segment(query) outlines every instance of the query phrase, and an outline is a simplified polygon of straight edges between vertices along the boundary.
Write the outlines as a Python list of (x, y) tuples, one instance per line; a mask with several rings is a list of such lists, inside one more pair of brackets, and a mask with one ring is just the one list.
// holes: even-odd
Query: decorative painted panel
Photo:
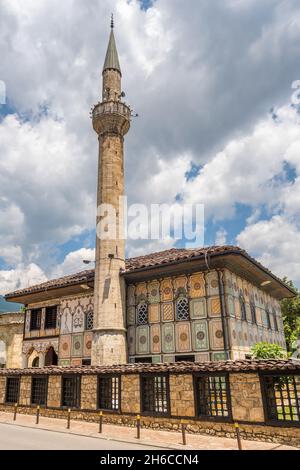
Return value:
[(163, 303), (162, 306), (162, 321), (166, 322), (173, 321), (174, 321), (174, 308), (173, 303)]
[(149, 327), (147, 326), (141, 326), (136, 328), (136, 353), (139, 354), (149, 354), (150, 350), (149, 345)]
[(69, 358), (71, 355), (71, 335), (62, 335), (60, 336), (59, 347), (59, 357), (62, 358)]
[(164, 353), (174, 353), (175, 351), (175, 343), (174, 324), (172, 323), (168, 323), (170, 324), (166, 324), (162, 325), (162, 349)]
[(235, 310), (235, 314), (237, 319), (241, 319), (241, 309), (240, 302), (239, 298), (235, 298), (234, 302)]
[(206, 279), (208, 291), (208, 295), (211, 296), (215, 296), (219, 295), (219, 285), (218, 276), (216, 272), (212, 272), (206, 275)]
[(173, 289), (172, 280), (170, 279), (164, 279), (161, 283), (161, 295), (162, 301), (172, 301), (173, 299)]
[(217, 361), (215, 362), (221, 361), (225, 361), (227, 360), (227, 356), (225, 352), (219, 353), (212, 353), (212, 361)]
[(210, 340), (211, 349), (223, 349), (224, 347), (223, 334), (222, 321), (213, 320), (209, 322)]
[(71, 310), (68, 304), (68, 302), (65, 307), (61, 309), (61, 326), (60, 328), (61, 334), (68, 334), (72, 332), (72, 315)]
[(71, 366), (81, 366), (82, 364), (82, 359), (71, 359)]
[(87, 332), (84, 334), (83, 353), (83, 357), (90, 357), (91, 355), (92, 345), (93, 337), (93, 333), (91, 332)]
[(191, 351), (191, 338), (190, 323), (185, 323), (181, 322), (183, 323), (177, 323), (175, 327), (176, 331), (176, 351), (181, 352), (187, 352)]
[(81, 306), (80, 301), (78, 301), (78, 305), (76, 306), (74, 315), (73, 316), (73, 333), (77, 333), (85, 331), (84, 330), (84, 313), (82, 305)]
[(175, 361), (175, 356), (173, 355), (164, 355), (163, 358), (163, 362), (166, 363), (174, 363)]
[(187, 294), (187, 280), (186, 276), (181, 276), (175, 279), (174, 280), (174, 284), (175, 296), (177, 297), (180, 293)]
[(210, 354), (208, 353), (200, 353), (196, 354), (195, 358), (196, 362), (209, 362), (210, 360)]
[(151, 328), (151, 353), (160, 353), (161, 351), (161, 334), (160, 325), (152, 325)]
[(149, 307), (149, 322), (152, 323), (159, 323), (160, 321), (160, 304), (150, 304)]
[(213, 297), (208, 300), (209, 307), (209, 311), (208, 312), (210, 317), (220, 317), (221, 315), (221, 305), (220, 298), (218, 297)]
[(234, 297), (232, 295), (228, 295), (226, 301), (227, 299), (227, 306), (228, 312), (230, 317), (235, 318), (235, 304)]
[(130, 306), (135, 306), (135, 285), (132, 284), (128, 286), (127, 291), (127, 305)]
[(160, 286), (158, 281), (154, 281), (148, 284), (148, 298), (150, 303), (159, 303), (160, 301)]
[(131, 307), (133, 306), (127, 308), (127, 324), (130, 325), (134, 325), (135, 323), (135, 307)]
[(224, 279), (225, 293), (229, 295), (233, 295), (233, 289), (232, 276), (230, 272), (231, 271), (225, 270), (224, 277)]
[(135, 355), (135, 332), (136, 328), (134, 327), (129, 327), (128, 330), (127, 334), (128, 342), (128, 347), (129, 355)]
[(31, 312), (32, 311), (28, 310), (26, 312), (25, 329), (25, 333), (30, 332), (30, 324)]
[(139, 303), (141, 299), (147, 299), (147, 284), (144, 282), (136, 285), (136, 293), (135, 291), (136, 299), (136, 303)]
[(242, 326), (243, 342), (245, 347), (248, 347), (249, 345), (249, 337), (248, 324), (245, 322), (243, 322)]
[(72, 338), (72, 357), (82, 357), (83, 345), (83, 335), (79, 334), (77, 335), (73, 335)]
[(206, 298), (201, 298), (203, 299), (194, 299), (190, 301), (190, 313), (191, 319), (197, 319), (206, 318), (207, 316), (206, 302)]
[(162, 362), (161, 357), (162, 356), (152, 356), (152, 363), (154, 364), (158, 364)]
[(208, 330), (208, 326), (206, 321), (197, 321), (192, 324), (192, 338), (193, 350), (198, 351), (205, 350), (209, 349)]
[(230, 320), (229, 327), (231, 343), (232, 347), (236, 347), (239, 343), (238, 340), (238, 336), (237, 325), (235, 321), (234, 320)]
[(205, 280), (203, 272), (191, 275), (189, 280), (190, 290), (190, 297), (192, 298), (196, 298), (203, 297), (206, 295), (205, 288)]
[(59, 366), (65, 367), (70, 365), (70, 359), (63, 359), (59, 360)]

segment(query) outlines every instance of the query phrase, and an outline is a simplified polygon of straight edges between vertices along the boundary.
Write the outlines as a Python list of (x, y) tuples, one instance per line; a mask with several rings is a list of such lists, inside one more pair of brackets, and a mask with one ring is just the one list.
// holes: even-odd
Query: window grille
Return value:
[(45, 329), (52, 329), (56, 328), (57, 322), (57, 306), (51, 306), (53, 307), (48, 307), (46, 308), (45, 319)]
[(252, 300), (250, 303), (251, 319), (253, 324), (257, 324), (256, 308), (255, 305), (254, 301)]
[(80, 376), (65, 376), (62, 380), (62, 406), (73, 408), (80, 408)]
[(169, 413), (169, 386), (168, 379), (166, 375), (152, 375), (148, 376), (141, 376), (141, 386), (142, 408), (142, 412), (146, 414), (153, 415), (165, 415)]
[(94, 316), (94, 312), (91, 310), (87, 312), (86, 317), (86, 330), (93, 330)]
[(6, 391), (6, 403), (8, 403), (13, 404), (18, 403), (19, 399), (20, 379), (19, 377), (9, 377), (7, 378)]
[(177, 321), (182, 321), (189, 320), (190, 316), (189, 311), (189, 301), (188, 299), (184, 297), (185, 298), (179, 298), (176, 303), (176, 317)]
[(120, 376), (100, 376), (98, 379), (98, 405), (100, 409), (115, 411), (118, 411), (120, 407)]
[(205, 375), (195, 377), (195, 386), (197, 405), (197, 411), (198, 417), (229, 419), (231, 416), (231, 411), (229, 387), (228, 375), (223, 375), (203, 376)]
[(263, 390), (265, 409), (268, 421), (283, 422), (289, 422), (294, 424), (292, 425), (300, 425), (300, 374), (296, 375), (272, 375), (267, 374), (267, 375), (262, 376)]
[(34, 309), (32, 310), (31, 311), (30, 331), (35, 330), (40, 330), (41, 326), (41, 323), (42, 309)]
[(145, 302), (143, 302), (139, 304), (137, 310), (137, 321), (138, 325), (144, 325), (148, 324), (148, 304)]
[(32, 388), (31, 403), (34, 405), (46, 405), (47, 403), (47, 391), (48, 381), (47, 377), (33, 377), (32, 380)]
[(241, 293), (239, 298), (240, 302), (241, 314), (241, 319), (244, 321), (248, 320), (247, 319), (247, 315), (245, 301), (244, 297)]

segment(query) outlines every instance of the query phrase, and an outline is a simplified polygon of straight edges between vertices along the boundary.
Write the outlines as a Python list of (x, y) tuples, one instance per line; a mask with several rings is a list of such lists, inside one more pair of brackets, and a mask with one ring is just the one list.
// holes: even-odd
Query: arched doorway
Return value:
[(58, 363), (58, 357), (53, 347), (50, 347), (47, 352), (45, 358), (45, 366), (50, 366), (59, 364)]

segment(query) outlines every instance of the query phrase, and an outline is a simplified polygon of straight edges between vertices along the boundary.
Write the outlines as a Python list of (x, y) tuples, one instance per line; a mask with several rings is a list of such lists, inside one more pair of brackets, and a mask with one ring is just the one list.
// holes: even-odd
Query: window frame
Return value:
[(285, 420), (281, 420), (275, 419), (271, 417), (270, 409), (270, 405), (268, 399), (266, 377), (281, 377), (298, 376), (300, 380), (300, 371), (289, 371), (260, 371), (259, 374), (261, 390), (263, 405), (265, 421), (267, 425), (283, 427), (300, 427), (300, 392), (298, 398), (296, 399), (297, 403), (297, 407), (299, 407), (299, 421)]
[[(61, 378), (61, 408), (65, 409), (69, 409), (77, 410), (81, 409), (81, 378), (82, 376), (78, 374), (63, 374)], [(78, 380), (77, 389), (77, 405), (65, 405), (64, 402), (64, 381), (65, 379), (69, 379), (71, 378), (77, 380)]]
[[(19, 376), (7, 376), (6, 380), (5, 393), (5, 405), (12, 406), (16, 404), (16, 403), (19, 404), (20, 394), (21, 380), (21, 376), (17, 375)], [(17, 401), (9, 401), (7, 400), (8, 396), (8, 381), (12, 379), (17, 379), (18, 381), (17, 397)]]
[[(41, 330), (42, 316), (42, 312), (43, 312), (42, 308), (36, 308), (30, 310), (30, 332), (35, 331), (39, 331)], [(39, 312), (39, 320), (35, 323), (39, 326), (37, 327), (33, 327), (33, 312)]]
[(241, 313), (241, 321), (247, 321), (247, 312), (245, 298), (243, 294), (243, 293), (240, 292), (239, 296), (239, 300)]
[[(149, 325), (149, 305), (147, 301), (145, 300), (143, 300), (139, 302), (136, 307), (136, 325), (139, 326), (144, 326)], [(141, 323), (139, 320), (139, 310), (141, 306), (146, 306), (147, 310), (147, 319), (145, 322)]]
[[(85, 314), (85, 331), (93, 331), (94, 327), (94, 311), (90, 309), (91, 310), (88, 310)], [(90, 322), (89, 318), (89, 315), (92, 315), (92, 328), (89, 328), (88, 325), (89, 320)]]
[[(48, 397), (48, 391), (49, 377), (46, 375), (35, 375), (37, 376), (32, 376), (31, 381), (31, 393), (30, 402), (32, 406), (38, 406), (47, 407)], [(34, 379), (43, 379), (46, 381), (45, 394), (45, 403), (33, 403), (33, 398), (34, 386), (33, 388)]]
[[(141, 415), (145, 416), (160, 417), (171, 417), (171, 411), (170, 390), (170, 386), (169, 373), (141, 373), (140, 376), (140, 405)], [(155, 377), (161, 377), (166, 379), (166, 395), (167, 411), (165, 412), (149, 411), (145, 411), (144, 397), (145, 397), (143, 386), (143, 380), (151, 378), (155, 380)]]
[[(202, 421), (222, 422), (226, 422), (233, 423), (232, 404), (230, 387), (229, 372), (215, 372), (209, 373), (201, 372), (197, 372), (193, 374), (194, 399), (195, 413), (196, 419)], [(228, 416), (213, 416), (200, 414), (200, 398), (198, 392), (198, 382), (200, 378), (208, 379), (211, 377), (225, 377), (226, 391), (226, 399), (228, 414)]]
[[(97, 377), (97, 410), (100, 410), (108, 413), (115, 414), (120, 414), (121, 412), (121, 374), (98, 374)], [(118, 391), (117, 395), (118, 403), (118, 407), (117, 409), (111, 408), (104, 408), (100, 406), (100, 381), (104, 379), (117, 379), (118, 383)], [(111, 397), (111, 402), (113, 401), (113, 397)]]
[[(190, 303), (190, 299), (185, 295), (179, 295), (177, 299), (175, 301), (175, 318), (176, 322), (192, 321), (191, 320)], [(186, 301), (188, 309), (188, 317), (183, 319), (184, 318), (180, 319), (178, 317), (178, 303), (183, 300)]]
[[(46, 330), (50, 330), (55, 329), (57, 328), (58, 310), (58, 306), (56, 305), (52, 305), (54, 306), (49, 306), (45, 308), (45, 318), (44, 329)], [(55, 316), (55, 326), (51, 325), (47, 325), (47, 311), (50, 309), (56, 309)], [(53, 320), (52, 316), (51, 315), (51, 320)]]

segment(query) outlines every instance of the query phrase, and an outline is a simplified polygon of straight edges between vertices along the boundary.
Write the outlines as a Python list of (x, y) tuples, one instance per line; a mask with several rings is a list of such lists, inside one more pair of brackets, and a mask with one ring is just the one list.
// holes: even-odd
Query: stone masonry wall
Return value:
[(260, 381), (259, 377), (257, 373), (252, 373), (248, 374), (230, 374), (230, 384), (232, 407), (233, 420), (239, 421), (260, 422), (264, 422), (264, 414)]
[(81, 408), (83, 409), (92, 410), (96, 410), (97, 408), (97, 376), (82, 376), (81, 381)]
[(31, 402), (31, 376), (23, 376), (21, 377), (20, 390), (19, 403), (20, 405), (29, 406)]
[(140, 403), (140, 375), (123, 375), (121, 378), (121, 409), (123, 413), (130, 413), (139, 414), (141, 410)]
[(171, 414), (173, 416), (177, 416), (194, 417), (195, 415), (194, 393), (193, 388), (193, 375), (170, 375), (170, 392)]
[(60, 407), (61, 405), (61, 376), (50, 376), (49, 378), (48, 385), (48, 389), (47, 406), (50, 407)]
[(6, 377), (2, 377), (4, 376), (0, 377), (0, 404), (1, 404), (5, 403), (6, 387)]

